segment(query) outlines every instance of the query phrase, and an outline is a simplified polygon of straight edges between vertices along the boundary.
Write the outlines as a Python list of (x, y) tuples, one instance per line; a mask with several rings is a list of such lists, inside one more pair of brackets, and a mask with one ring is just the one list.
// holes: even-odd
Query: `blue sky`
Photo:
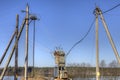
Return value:
[[(96, 5), (100, 7), (103, 11), (105, 11), (120, 3), (120, 1), (118, 0), (66, 0), (18, 0), (20, 1), (14, 0), (1, 0), (0, 5), (0, 33), (0, 57), (1, 57), (12, 34), (15, 29), (15, 24), (16, 16), (17, 12), (20, 16), (20, 26), (25, 15), (25, 13), (22, 13), (21, 10), (25, 10), (27, 2), (30, 6), (30, 13), (37, 15), (40, 19), (41, 20), (36, 22), (36, 41), (35, 62), (35, 66), (53, 66), (55, 65), (53, 56), (51, 55), (57, 46), (61, 46), (65, 52), (66, 53), (67, 53), (74, 43), (81, 39), (85, 34), (89, 28), (90, 25), (95, 17), (93, 13), (94, 10)], [(67, 64), (70, 63), (83, 63), (81, 62), (89, 63), (93, 65), (95, 65), (95, 26), (94, 24), (90, 33), (85, 40), (74, 48), (68, 56), (66, 62), (67, 60)], [(120, 51), (120, 32), (119, 34), (120, 26), (119, 28), (120, 22), (120, 7), (117, 8), (105, 14), (104, 15), (105, 19), (107, 23), (112, 36), (118, 50), (119, 53)], [(99, 21), (99, 26), (100, 50), (100, 60), (104, 59), (107, 63), (115, 59), (116, 60), (113, 52), (108, 40), (104, 29), (100, 20)], [(24, 30), (21, 39), (20, 37), (19, 48), (20, 46), (19, 53), (19, 66), (24, 65), (24, 59), (25, 53), (24, 55), (24, 50), (25, 44), (24, 46), (25, 40), (25, 32)], [(29, 54), (29, 65), (32, 65), (32, 48), (31, 50), (32, 44), (32, 32), (33, 22), (32, 24), (31, 22), (29, 32), (30, 30), (30, 36), (29, 43), (30, 41)], [(13, 58), (10, 64), (11, 65), (15, 64), (14, 63), (14, 58)], [(9, 49), (7, 57), (8, 56), (10, 51)]]

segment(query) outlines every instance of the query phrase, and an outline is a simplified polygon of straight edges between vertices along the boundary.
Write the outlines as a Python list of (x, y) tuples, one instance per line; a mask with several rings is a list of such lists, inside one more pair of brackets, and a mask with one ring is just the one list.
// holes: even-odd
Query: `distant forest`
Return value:
[[(101, 60), (99, 66), (103, 68), (108, 68), (106, 67), (113, 68), (118, 68), (116, 67), (120, 68), (120, 64), (115, 60), (114, 60), (107, 64), (105, 61), (106, 60)], [(83, 63), (85, 62), (81, 63), (73, 63), (67, 64), (67, 66), (72, 67), (95, 67), (89, 63)]]
[[(96, 68), (92, 66), (88, 63), (84, 63), (78, 64), (79, 63), (75, 63), (71, 64), (67, 64), (67, 68), (66, 66), (68, 73), (69, 77), (73, 78), (74, 77), (95, 77), (96, 72)], [(100, 72), (101, 76), (120, 76), (120, 68), (117, 62), (115, 61), (113, 61), (108, 64), (107, 65), (103, 59), (100, 63)], [(33, 76), (33, 72), (36, 77), (41, 75), (44, 76), (49, 77), (53, 77), (54, 75), (54, 67), (38, 67), (32, 68), (34, 67), (29, 67), (28, 70), (29, 77)], [(11, 76), (14, 75), (14, 67), (9, 67), (7, 70), (6, 74), (7, 76)], [(18, 75), (19, 76), (24, 76), (24, 67), (20, 67), (17, 69)], [(0, 72), (1, 75), (3, 69), (1, 67)]]

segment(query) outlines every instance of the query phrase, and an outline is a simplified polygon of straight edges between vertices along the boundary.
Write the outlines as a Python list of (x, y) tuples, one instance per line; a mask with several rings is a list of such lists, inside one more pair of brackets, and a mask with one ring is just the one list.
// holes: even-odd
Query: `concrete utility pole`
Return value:
[(107, 34), (107, 36), (112, 47), (115, 55), (120, 65), (120, 57), (117, 50), (111, 35), (109, 31), (108, 27), (106, 23), (101, 10), (99, 10), (101, 9), (97, 7), (96, 10), (98, 12), (98, 16), (99, 14), (102, 21), (104, 27)]
[(28, 80), (28, 40), (29, 34), (28, 36), (29, 32), (28, 34), (29, 26), (29, 5), (27, 3), (26, 10), (26, 42), (25, 55), (25, 80)]
[(106, 23), (101, 10), (99, 9), (101, 8), (96, 7), (95, 11), (96, 19), (96, 80), (99, 80), (100, 73), (99, 72), (99, 56), (98, 51), (99, 53), (98, 42), (98, 15), (100, 15), (101, 20), (103, 24), (105, 30), (107, 34), (107, 36), (111, 45), (115, 55), (120, 65), (120, 57), (117, 50), (111, 35), (109, 31), (108, 27)]
[(102, 21), (102, 22), (107, 34), (107, 36), (109, 39), (109, 41), (111, 45), (115, 55), (117, 60), (118, 60), (119, 65), (120, 63), (120, 57), (117, 50), (113, 40), (108, 28), (108, 27), (102, 14), (101, 10), (99, 8), (100, 17)]
[(15, 69), (14, 76), (14, 80), (17, 80), (17, 76), (18, 76), (17, 72), (18, 66), (18, 32), (19, 20), (19, 15), (17, 13), (16, 20), (16, 45), (15, 58)]
[(97, 10), (95, 10), (96, 20), (96, 80), (100, 80), (100, 76), (99, 65), (99, 39), (98, 26), (98, 14), (99, 14)]

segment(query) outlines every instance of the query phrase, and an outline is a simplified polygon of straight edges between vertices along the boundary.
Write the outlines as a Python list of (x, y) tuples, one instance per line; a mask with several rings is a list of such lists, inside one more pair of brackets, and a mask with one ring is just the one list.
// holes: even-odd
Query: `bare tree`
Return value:
[(86, 63), (83, 62), (83, 64), (82, 62), (80, 66), (82, 67), (86, 67)]
[(106, 63), (105, 60), (101, 60), (100, 65), (100, 67), (106, 67)]
[(118, 67), (118, 63), (114, 60), (113, 61), (109, 63), (109, 67), (114, 68), (114, 67)]

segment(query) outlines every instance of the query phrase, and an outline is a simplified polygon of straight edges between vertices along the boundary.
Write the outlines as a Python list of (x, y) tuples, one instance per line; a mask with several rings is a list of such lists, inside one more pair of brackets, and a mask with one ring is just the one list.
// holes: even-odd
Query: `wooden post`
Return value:
[(15, 69), (14, 76), (14, 80), (17, 80), (18, 72), (17, 74), (18, 64), (18, 32), (19, 20), (19, 15), (17, 13), (16, 18), (16, 42), (15, 55)]
[(2, 62), (10, 46), (15, 36), (15, 32), (14, 32), (5, 50), (5, 51), (2, 56), (0, 60), (0, 66)]
[[(7, 63), (6, 63), (1, 75), (0, 76), (0, 80), (3, 80), (3, 78), (7, 69), (8, 66), (12, 57), (15, 50), (16, 45), (16, 41), (12, 49), (9, 57), (7, 61)], [(19, 39), (23, 30), (25, 23), (25, 18), (20, 29), (20, 32), (18, 34), (18, 42), (19, 40)]]

